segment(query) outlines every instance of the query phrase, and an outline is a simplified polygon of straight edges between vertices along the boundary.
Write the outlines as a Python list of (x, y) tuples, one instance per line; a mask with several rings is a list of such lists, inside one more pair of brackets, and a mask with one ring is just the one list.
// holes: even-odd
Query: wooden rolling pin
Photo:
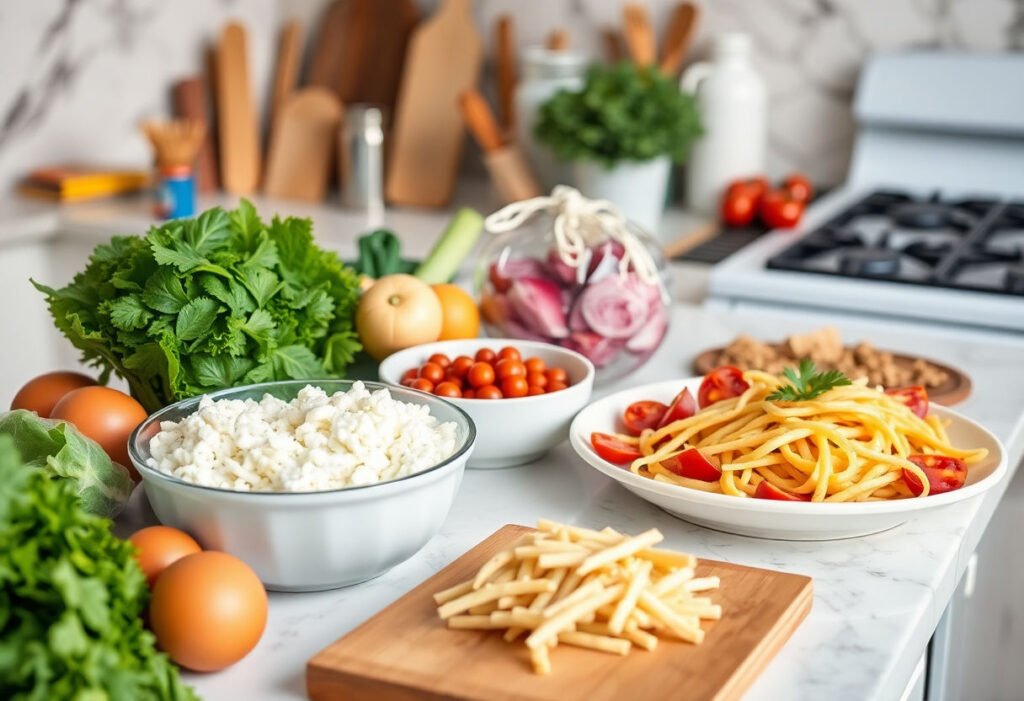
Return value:
[(540, 196), (541, 190), (518, 148), (513, 144), (506, 143), (499, 127), (484, 97), (475, 88), (463, 92), (459, 98), (459, 110), (466, 125), (484, 153), (483, 159), (496, 189), (504, 202), (509, 203)]

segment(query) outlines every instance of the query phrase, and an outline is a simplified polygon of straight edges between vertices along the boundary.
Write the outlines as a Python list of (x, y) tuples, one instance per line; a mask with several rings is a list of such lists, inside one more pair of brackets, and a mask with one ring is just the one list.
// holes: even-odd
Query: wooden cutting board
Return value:
[(326, 8), (320, 20), (311, 52), (305, 79), (305, 85), (324, 87), (334, 89), (338, 79), (338, 74), (343, 63), (346, 49), (345, 38), (346, 30), (351, 14), (351, 0), (333, 0)]
[(290, 20), (283, 25), (280, 32), (276, 65), (272, 83), (270, 131), (272, 135), (276, 126), (280, 110), (295, 90), (302, 51), (302, 31), (301, 26), (296, 20)]
[(724, 608), (722, 620), (705, 624), (706, 640), (699, 646), (663, 638), (654, 652), (635, 650), (623, 657), (561, 645), (551, 656), (553, 670), (550, 676), (533, 675), (525, 645), (504, 643), (500, 632), (449, 630), (438, 617), (431, 594), (470, 578), (490, 556), (510, 546), (528, 527), (507, 525), (380, 613), (315, 656), (307, 665), (307, 692), (313, 700), (371, 698), (377, 701), (410, 701), (414, 699), (458, 699), (466, 701), (550, 701), (684, 698), (691, 701), (739, 699), (811, 610), (813, 581), (807, 577), (707, 560), (698, 562), (697, 576), (719, 575), (722, 585), (711, 597)]
[[(952, 406), (965, 400), (970, 394), (972, 385), (969, 376), (957, 369), (930, 359), (896, 353), (879, 349), (880, 351), (892, 353), (894, 364), (909, 367), (921, 360), (943, 371), (948, 375), (947, 380), (940, 385), (927, 388), (929, 400), (945, 406)], [(693, 366), (696, 373), (703, 375), (726, 363), (722, 356), (725, 347), (719, 347), (704, 351), (694, 359)], [(777, 343), (768, 345), (780, 349), (784, 344)], [(751, 368), (740, 368), (746, 370)]]
[(209, 92), (208, 87), (203, 79), (199, 76), (180, 80), (173, 85), (172, 98), (175, 116), (177, 117), (203, 121), (207, 125), (206, 134), (197, 156), (196, 165), (196, 175), (198, 191), (205, 193), (213, 192), (219, 189), (219, 185), (213, 133), (214, 125), (208, 99)]
[(242, 25), (232, 22), (225, 26), (216, 50), (216, 86), (221, 175), (224, 187), (227, 192), (238, 195), (252, 194), (258, 186), (261, 172), (259, 127), (257, 114), (249, 80), (246, 32)]
[(417, 206), (444, 206), (451, 197), (465, 134), (457, 105), (459, 94), (476, 85), (483, 57), (483, 47), (471, 17), (471, 0), (444, 0), (437, 14), (415, 30), (408, 46), (395, 117), (386, 193), (389, 200), (397, 204)]
[(310, 202), (322, 201), (326, 191), (342, 115), (342, 106), (334, 92), (322, 87), (307, 87), (293, 94), (282, 106), (270, 145), (264, 191), (267, 195)]

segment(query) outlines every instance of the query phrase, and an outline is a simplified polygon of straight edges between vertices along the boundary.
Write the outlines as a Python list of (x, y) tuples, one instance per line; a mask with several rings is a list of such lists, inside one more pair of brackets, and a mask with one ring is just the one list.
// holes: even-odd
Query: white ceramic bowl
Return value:
[[(161, 523), (190, 532), (204, 548), (225, 551), (238, 557), (250, 565), (268, 589), (279, 591), (316, 591), (351, 585), (380, 575), (418, 552), (438, 532), (453, 502), (475, 440), (475, 427), (465, 412), (442, 399), (404, 388), (386, 387), (397, 400), (429, 406), (431, 414), (441, 421), (456, 422), (459, 445), (453, 456), (431, 468), (403, 478), (371, 485), (322, 492), (243, 492), (200, 486), (186, 482), (147, 466), (150, 439), (158, 432), (161, 421), (177, 421), (194, 412), (201, 398), (188, 399), (158, 411), (139, 426), (128, 441), (132, 461), (142, 478), (149, 501)], [(261, 398), (266, 393), (289, 401), (307, 384), (317, 385), (329, 393), (347, 390), (353, 383), (344, 379), (276, 382), (224, 390), (207, 395), (215, 399)], [(385, 388), (377, 383), (364, 383), (372, 390)]]
[(517, 348), (524, 358), (538, 357), (548, 365), (564, 368), (571, 384), (565, 389), (551, 394), (495, 400), (448, 399), (472, 417), (477, 429), (477, 445), (467, 465), (471, 468), (501, 468), (525, 464), (537, 459), (564, 440), (573, 417), (589, 402), (595, 371), (590, 361), (578, 353), (547, 343), (514, 339), (484, 338), (480, 339), (443, 341), (419, 345), (394, 353), (382, 362), (379, 369), (379, 376), (382, 381), (399, 387), (402, 375), (410, 368), (419, 367), (434, 353), (443, 353), (453, 359), (460, 355), (474, 356), (481, 348), (491, 348), (496, 352), (505, 345)]
[(592, 432), (614, 432), (623, 411), (632, 402), (650, 398), (667, 404), (685, 386), (696, 396), (702, 377), (651, 384), (613, 394), (594, 403), (579, 414), (570, 429), (570, 440), (577, 454), (589, 464), (640, 497), (685, 520), (720, 531), (749, 536), (787, 540), (828, 540), (865, 535), (893, 528), (923, 511), (937, 509), (974, 497), (998, 484), (1007, 471), (1005, 452), (998, 439), (981, 426), (949, 409), (931, 404), (930, 411), (949, 421), (948, 434), (953, 444), (959, 447), (984, 447), (990, 452), (984, 461), (971, 466), (965, 486), (958, 490), (923, 498), (861, 503), (798, 503), (728, 496), (660, 482), (636, 475), (628, 469), (603, 460), (593, 449), (590, 442)]

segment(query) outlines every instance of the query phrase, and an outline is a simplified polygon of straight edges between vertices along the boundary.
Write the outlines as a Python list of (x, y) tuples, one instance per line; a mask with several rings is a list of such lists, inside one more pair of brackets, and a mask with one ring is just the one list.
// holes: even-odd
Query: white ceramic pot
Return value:
[[(456, 453), (440, 464), (404, 478), (360, 487), (308, 493), (244, 492), (200, 486), (183, 481), (146, 465), (150, 439), (158, 432), (161, 421), (177, 421), (194, 412), (200, 398), (184, 400), (152, 415), (133, 433), (128, 446), (133, 463), (141, 475), (150, 504), (161, 523), (189, 532), (204, 548), (228, 552), (246, 562), (269, 590), (298, 592), (331, 589), (358, 583), (382, 574), (418, 552), (440, 528), (454, 500), (475, 439), (473, 423), (463, 411), (439, 398), (404, 388), (387, 387), (398, 400), (427, 405), (438, 420), (456, 422), (459, 445)], [(266, 392), (288, 400), (307, 384), (315, 384), (329, 393), (348, 390), (352, 381), (322, 380), (278, 382), (226, 390), (208, 395), (214, 398), (259, 398)], [(376, 383), (366, 383), (371, 390), (382, 387)]]
[(620, 162), (610, 169), (595, 161), (578, 161), (573, 164), (574, 185), (587, 197), (608, 200), (617, 206), (626, 217), (657, 238), (665, 204), (668, 181), (671, 169), (671, 160), (669, 156), (663, 156), (646, 161), (632, 161)]
[(547, 343), (512, 339), (481, 339), (444, 341), (416, 346), (397, 352), (384, 360), (379, 367), (380, 380), (399, 386), (401, 377), (408, 369), (419, 367), (434, 353), (443, 353), (453, 359), (460, 355), (474, 356), (479, 349), (487, 347), (496, 351), (506, 346), (517, 348), (525, 359), (537, 356), (550, 367), (561, 367), (566, 371), (570, 384), (567, 388), (551, 394), (494, 400), (452, 398), (448, 400), (466, 412), (472, 419), (477, 431), (476, 446), (468, 464), (469, 468), (502, 468), (525, 464), (534, 461), (567, 438), (569, 426), (576, 414), (587, 405), (591, 395), (595, 370), (591, 362), (576, 352)]

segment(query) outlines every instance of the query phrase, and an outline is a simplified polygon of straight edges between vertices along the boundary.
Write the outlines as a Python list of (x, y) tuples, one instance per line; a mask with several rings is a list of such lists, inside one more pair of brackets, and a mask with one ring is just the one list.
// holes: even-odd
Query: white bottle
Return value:
[(718, 213), (723, 190), (735, 179), (762, 174), (765, 169), (767, 118), (767, 99), (765, 85), (751, 65), (751, 40), (746, 34), (724, 34), (715, 41), (712, 63), (696, 63), (686, 70), (681, 80), (681, 89), (695, 95), (704, 131), (692, 149), (687, 162), (686, 204), (689, 209), (706, 214)]
[(537, 140), (533, 133), (540, 107), (558, 92), (562, 90), (576, 91), (582, 87), (586, 61), (583, 55), (569, 51), (556, 51), (537, 46), (527, 48), (524, 53), (523, 77), (517, 88), (515, 96), (515, 125), (516, 139), (532, 170), (546, 193), (559, 184), (570, 184), (571, 165), (567, 163), (561, 163), (548, 145)]

